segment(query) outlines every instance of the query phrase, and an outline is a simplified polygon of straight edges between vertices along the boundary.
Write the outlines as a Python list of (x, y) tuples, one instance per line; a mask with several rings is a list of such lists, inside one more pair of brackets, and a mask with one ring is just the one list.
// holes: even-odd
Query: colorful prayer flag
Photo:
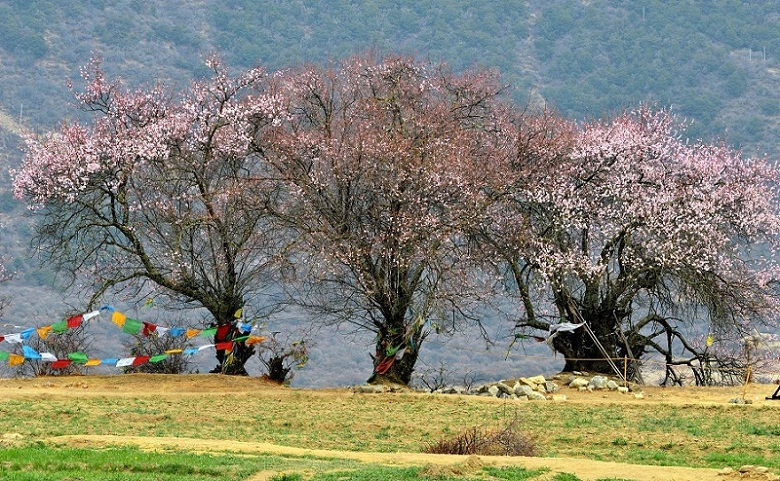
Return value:
[(40, 338), (45, 340), (48, 336), (51, 330), (52, 330), (52, 326), (51, 325), (47, 326), (44, 326), (36, 329), (39, 337)]
[(118, 311), (114, 311), (112, 314), (112, 320), (115, 324), (121, 328), (123, 327), (127, 319), (127, 316), (122, 313)]
[(143, 322), (133, 319), (127, 318), (123, 326), (122, 325), (123, 332), (130, 334), (135, 335), (139, 334), (143, 328)]
[(54, 369), (63, 369), (68, 367), (73, 362), (70, 360), (57, 360), (50, 365)]
[(51, 327), (51, 331), (59, 334), (63, 333), (67, 331), (68, 327), (67, 321), (63, 320), (64, 321), (59, 321), (54, 323), (49, 327)]
[(86, 363), (89, 359), (88, 357), (85, 353), (81, 352), (76, 352), (68, 354), (68, 358), (72, 361), (77, 364), (82, 364)]
[(17, 354), (11, 353), (9, 356), (8, 361), (8, 365), (11, 366), (17, 366), (23, 364), (25, 360), (25, 357)]
[(150, 360), (150, 356), (138, 356), (136, 357), (135, 357), (132, 363), (133, 366), (136, 366), (141, 365), (146, 363)]
[(119, 359), (116, 363), (116, 367), (125, 367), (133, 365), (133, 363), (135, 359), (135, 357), (132, 357), (128, 358), (123, 358)]
[(157, 354), (159, 355), (152, 356), (148, 359), (150, 363), (155, 363), (160, 362), (168, 358), (168, 354)]
[(71, 317), (67, 319), (66, 323), (68, 328), (76, 328), (80, 326), (82, 322), (84, 316), (79, 314)]
[(30, 359), (41, 359), (41, 355), (36, 350), (31, 347), (27, 345), (23, 345), (23, 354), (25, 358)]

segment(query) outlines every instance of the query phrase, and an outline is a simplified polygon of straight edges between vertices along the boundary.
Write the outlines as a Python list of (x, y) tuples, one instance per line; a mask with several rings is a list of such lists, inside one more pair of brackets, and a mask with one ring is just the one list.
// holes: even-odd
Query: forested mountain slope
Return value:
[[(780, 2), (719, 0), (708, 1), (510, 0), (504, 1), (364, 0), (219, 1), (215, 0), (87, 0), (63, 2), (52, 0), (0, 0), (0, 163), (0, 208), (3, 213), (1, 236), (17, 280), (3, 287), (13, 302), (6, 316), (23, 318), (57, 313), (61, 306), (79, 304), (72, 299), (59, 299), (52, 274), (37, 269), (27, 250), (32, 231), (22, 213), (24, 208), (11, 197), (8, 169), (18, 164), (20, 130), (45, 131), (76, 112), (71, 107), (67, 81), (78, 82), (78, 71), (94, 53), (103, 57), (108, 74), (122, 77), (129, 86), (161, 81), (182, 86), (205, 73), (204, 56), (217, 52), (236, 70), (259, 64), (273, 70), (306, 62), (320, 63), (370, 49), (379, 53), (398, 52), (446, 62), (458, 71), (473, 66), (498, 69), (519, 102), (546, 103), (575, 118), (600, 117), (645, 101), (672, 107), (677, 114), (694, 122), (686, 135), (710, 139), (718, 137), (749, 152), (779, 154), (780, 121)], [(449, 364), (477, 356), (473, 353), (438, 348)], [(366, 353), (361, 352), (358, 369), (364, 367)], [(333, 354), (326, 342), (320, 348)]]

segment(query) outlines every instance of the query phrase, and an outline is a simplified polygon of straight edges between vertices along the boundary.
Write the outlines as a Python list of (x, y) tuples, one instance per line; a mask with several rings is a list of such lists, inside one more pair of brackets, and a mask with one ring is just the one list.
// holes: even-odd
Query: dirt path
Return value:
[[(557, 473), (572, 473), (584, 481), (593, 481), (603, 478), (621, 478), (639, 481), (726, 481), (732, 479), (748, 479), (736, 472), (732, 476), (719, 474), (717, 470), (676, 467), (637, 465), (576, 459), (558, 458), (503, 457), (487, 456), (474, 457), (449, 455), (438, 455), (415, 453), (377, 453), (310, 449), (282, 446), (266, 443), (254, 443), (218, 440), (209, 440), (186, 438), (82, 435), (50, 437), (49, 442), (75, 447), (101, 447), (113, 445), (132, 445), (147, 450), (169, 450), (211, 453), (269, 454), (302, 456), (307, 455), (330, 458), (349, 459), (369, 463), (404, 466), (419, 466), (452, 468), (459, 466), (521, 466), (529, 469), (548, 468), (552, 470), (547, 477), (551, 479)], [(249, 479), (256, 481), (266, 480), (269, 473), (261, 472)], [(771, 479), (754, 476), (749, 479)]]

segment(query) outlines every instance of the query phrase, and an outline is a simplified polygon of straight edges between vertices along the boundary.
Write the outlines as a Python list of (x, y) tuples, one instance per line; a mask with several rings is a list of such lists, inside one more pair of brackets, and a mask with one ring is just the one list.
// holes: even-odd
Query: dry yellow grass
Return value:
[[(670, 468), (641, 466), (633, 468), (621, 463), (719, 468), (743, 456), (745, 461), (777, 459), (780, 454), (780, 401), (764, 401), (776, 388), (768, 385), (749, 385), (746, 395), (754, 404), (738, 406), (727, 401), (742, 395), (742, 388), (644, 388), (644, 399), (616, 393), (584, 393), (564, 388), (565, 402), (522, 402), (471, 396), (431, 395), (415, 393), (357, 394), (348, 389), (307, 390), (280, 387), (256, 378), (227, 377), (215, 375), (162, 376), (157, 374), (23, 379), (0, 379), (0, 435), (25, 441), (38, 440), (71, 445), (78, 442), (89, 445), (128, 442), (146, 447), (219, 450), (219, 446), (259, 451), (307, 449), (318, 455), (332, 450), (347, 451), (337, 455), (384, 462), (400, 461), (422, 465), (431, 458), (463, 462), (454, 457), (428, 458), (418, 453), (429, 443), (477, 425), (499, 425), (516, 418), (539, 445), (543, 458), (523, 460), (528, 467), (545, 466), (576, 473), (582, 479), (598, 479), (587, 474), (600, 465), (614, 477), (633, 479), (671, 479), (657, 472), (669, 472)], [(705, 479), (716, 474), (714, 469), (696, 469), (697, 476), (675, 474), (675, 479)]]

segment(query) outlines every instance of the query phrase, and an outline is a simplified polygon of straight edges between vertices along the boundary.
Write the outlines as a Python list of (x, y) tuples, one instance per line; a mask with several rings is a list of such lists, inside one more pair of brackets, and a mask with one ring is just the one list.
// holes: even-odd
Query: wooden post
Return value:
[(743, 387), (742, 394), (742, 400), (745, 400), (746, 392), (748, 383), (750, 382), (752, 371), (752, 366), (748, 364), (745, 380)]
[(624, 386), (627, 387), (628, 387), (627, 376), (627, 368), (628, 360), (627, 356), (624, 356), (624, 377), (623, 375), (624, 382)]

